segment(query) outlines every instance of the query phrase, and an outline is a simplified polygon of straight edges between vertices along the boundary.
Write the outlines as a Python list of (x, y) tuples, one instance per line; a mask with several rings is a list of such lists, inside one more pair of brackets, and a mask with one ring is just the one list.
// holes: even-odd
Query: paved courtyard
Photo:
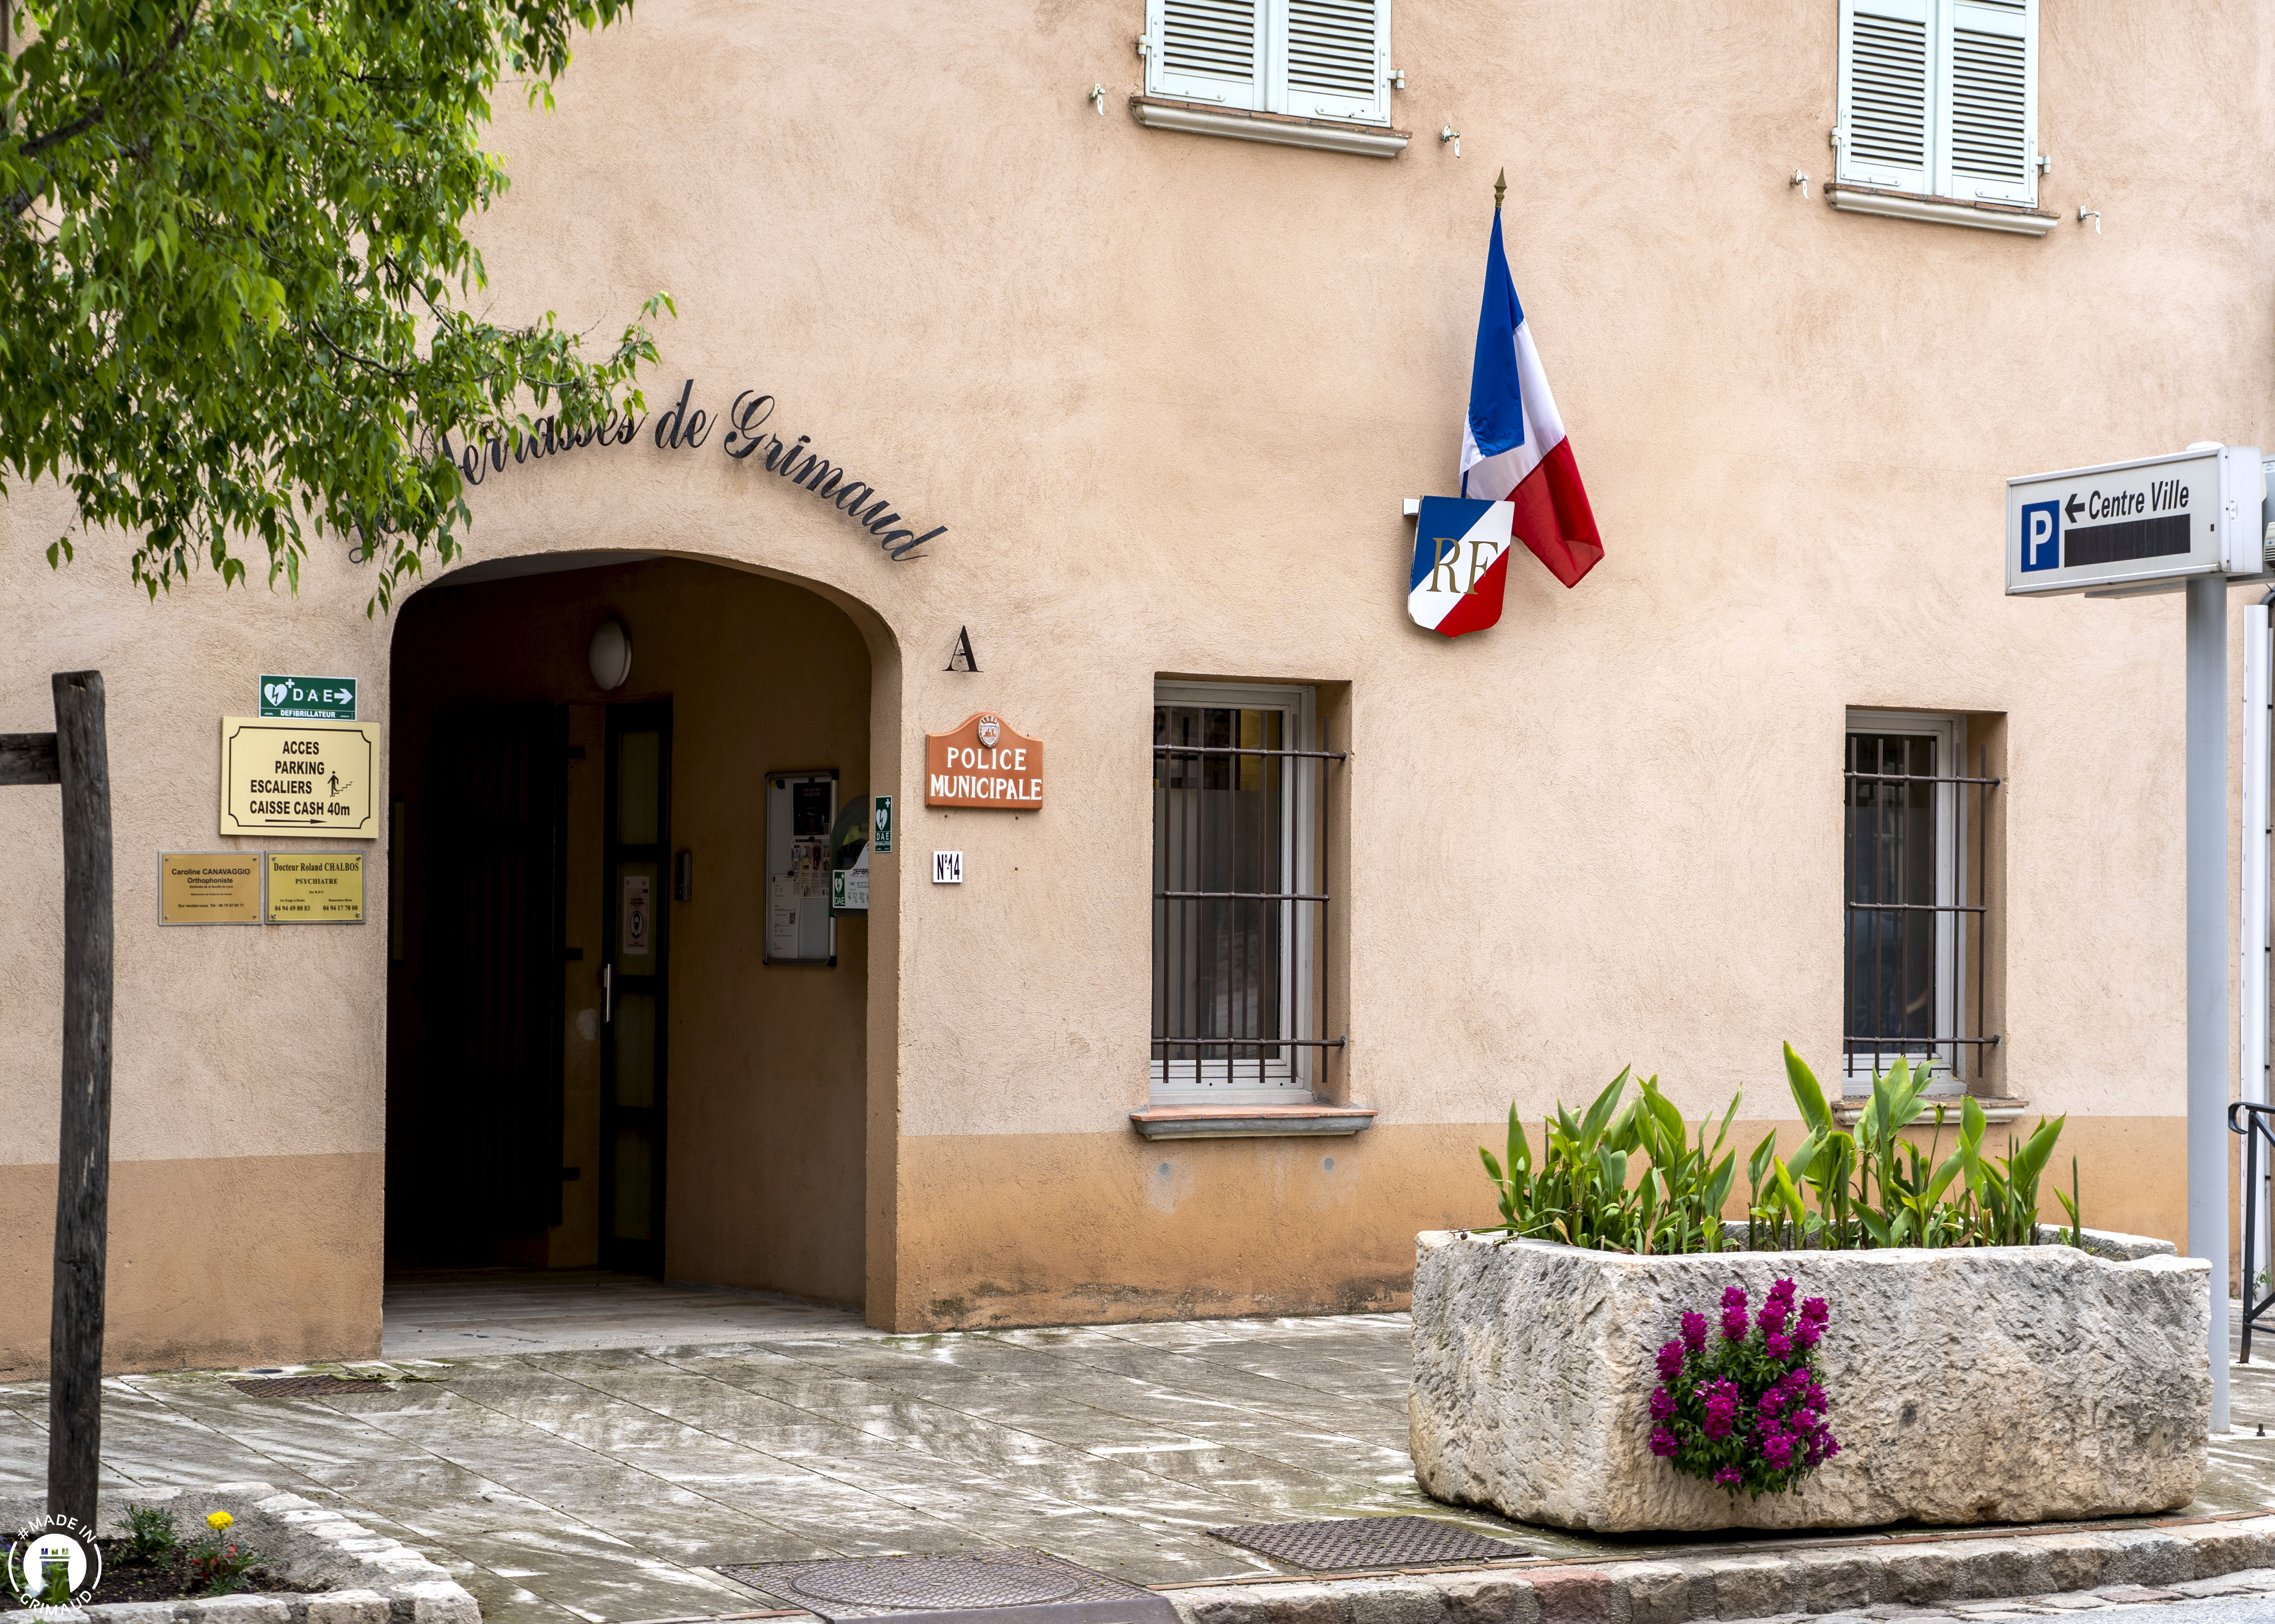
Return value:
[[(1420, 1497), (1405, 1448), (1408, 1320), (1397, 1314), (895, 1336), (866, 1330), (854, 1316), (752, 1295), (602, 1276), (495, 1275), (429, 1276), (389, 1286), (385, 1343), (392, 1390), (287, 1399), (251, 1397), (227, 1384), (244, 1371), (140, 1375), (106, 1383), (106, 1487), (122, 1499), (139, 1487), (258, 1479), (318, 1499), (414, 1545), (457, 1573), (494, 1620), (652, 1620), (760, 1611), (775, 1604), (707, 1570), (713, 1564), (1030, 1545), (1148, 1584), (1285, 1570), (1206, 1534), (1224, 1523), (1399, 1513), (1427, 1514), (1511, 1538), (1542, 1555), (1640, 1555), (1668, 1545), (1578, 1537), (1458, 1513)], [(44, 1386), (0, 1386), (0, 1492), (36, 1492), (44, 1481)], [(2275, 1507), (2275, 1438), (2221, 1441), (2197, 1514)], [(2237, 1372), (2238, 1427), (2275, 1426), (2275, 1369)]]

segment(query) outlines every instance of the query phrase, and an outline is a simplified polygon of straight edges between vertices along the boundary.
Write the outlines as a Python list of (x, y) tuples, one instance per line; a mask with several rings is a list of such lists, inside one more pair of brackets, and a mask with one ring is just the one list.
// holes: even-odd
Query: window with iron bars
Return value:
[(1848, 1092), (1862, 1092), (1901, 1055), (1914, 1066), (1931, 1061), (1943, 1087), (1953, 1092), (1983, 1084), (1986, 1055), (2000, 1039), (1984, 1031), (1985, 945), (1989, 908), (1985, 880), (1989, 798), (2000, 782), (1987, 774), (1987, 751), (1978, 751), (1969, 775), (1965, 718), (1852, 710), (1848, 716), (1845, 765), (1844, 1054)]
[(1316, 708), (1311, 690), (1271, 684), (1158, 684), (1153, 727), (1153, 843), (1152, 1089), (1153, 1103), (1283, 1104), (1309, 1102), (1320, 1091), (1323, 1058), (1345, 1042), (1323, 1033), (1326, 953), (1327, 775), (1347, 755), (1314, 747)]

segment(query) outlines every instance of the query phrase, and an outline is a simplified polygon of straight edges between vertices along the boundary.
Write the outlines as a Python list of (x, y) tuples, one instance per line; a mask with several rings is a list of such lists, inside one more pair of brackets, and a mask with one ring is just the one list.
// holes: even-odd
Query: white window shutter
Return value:
[(2037, 200), (2036, 92), (2038, 0), (1945, 0), (1948, 31), (1947, 49), (1939, 53), (1938, 138), (1939, 191), (1961, 200), (1993, 200), (2035, 206)]
[(1923, 193), (1931, 191), (1936, 29), (1930, 11), (1934, 0), (1840, 0), (1839, 56), (1840, 146), (1836, 175), (1841, 182)]
[(1272, 0), (1270, 108), (1293, 117), (1341, 119), (1386, 125), (1389, 123), (1389, 0)]
[(1266, 57), (1265, 0), (1147, 0), (1147, 94), (1255, 110), (1263, 110)]

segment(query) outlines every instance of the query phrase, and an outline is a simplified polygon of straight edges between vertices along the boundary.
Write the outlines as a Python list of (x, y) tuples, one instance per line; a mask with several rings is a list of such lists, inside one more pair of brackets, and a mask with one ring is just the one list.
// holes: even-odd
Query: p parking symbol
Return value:
[(2025, 504), (2021, 510), (2021, 570), (2025, 573), (2060, 567), (2060, 503), (2055, 501)]

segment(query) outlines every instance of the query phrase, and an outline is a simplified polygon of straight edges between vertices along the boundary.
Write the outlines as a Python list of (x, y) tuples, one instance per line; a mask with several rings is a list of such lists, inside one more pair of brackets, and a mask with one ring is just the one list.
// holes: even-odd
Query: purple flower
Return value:
[(1744, 1307), (1741, 1305), (1735, 1307), (1726, 1307), (1722, 1313), (1720, 1327), (1722, 1336), (1729, 1341), (1742, 1341), (1747, 1335), (1749, 1321)]
[(1709, 1439), (1718, 1441), (1727, 1438), (1733, 1429), (1739, 1403), (1739, 1394), (1735, 1384), (1725, 1379), (1711, 1384), (1703, 1390), (1704, 1413), (1704, 1430)]
[(1764, 1393), (1757, 1402), (1756, 1409), (1758, 1416), (1765, 1418), (1765, 1424), (1782, 1411), (1789, 1395), (1784, 1389), (1773, 1386)]
[(1667, 1428), (1662, 1425), (1654, 1429), (1650, 1437), (1649, 1448), (1653, 1454), (1661, 1457), (1671, 1457), (1677, 1452), (1679, 1445), (1674, 1434)]
[(1780, 1379), (1779, 1385), (1788, 1389), (1797, 1392), (1808, 1388), (1813, 1379), (1809, 1371), (1803, 1367), (1795, 1367)]
[(1791, 1465), (1795, 1439), (1788, 1434), (1779, 1432), (1765, 1437), (1760, 1444), (1764, 1457), (1772, 1466), (1781, 1470), (1788, 1469)]
[(1768, 1295), (1770, 1299), (1782, 1302), (1789, 1305), (1795, 1297), (1796, 1290), (1795, 1281), (1790, 1277), (1778, 1280)]
[(1829, 1311), (1825, 1299), (1816, 1297), (1805, 1301), (1801, 1307), (1801, 1318), (1805, 1321), (1824, 1325), (1828, 1318)]
[(1682, 1340), (1689, 1352), (1696, 1354), (1704, 1352), (1707, 1333), (1706, 1321), (1704, 1315), (1694, 1311), (1686, 1311), (1682, 1317)]
[(1654, 1390), (1650, 1401), (1650, 1413), (1653, 1421), (1663, 1422), (1672, 1419), (1675, 1416), (1677, 1406), (1674, 1396), (1665, 1386)]
[(1821, 1322), (1803, 1318), (1795, 1327), (1795, 1339), (1801, 1348), (1806, 1350), (1814, 1347), (1821, 1338), (1823, 1327)]
[(1657, 1369), (1662, 1381), (1671, 1382), (1677, 1379), (1683, 1366), (1685, 1356), (1682, 1342), (1671, 1340), (1659, 1349), (1656, 1357)]
[(1726, 1466), (1717, 1469), (1712, 1479), (1719, 1485), (1734, 1488), (1739, 1486), (1742, 1482), (1742, 1476), (1736, 1468)]
[(1742, 1311), (1747, 1305), (1748, 1295), (1742, 1286), (1734, 1285), (1725, 1288), (1721, 1305), (1726, 1311), (1735, 1307)]
[(1777, 1333), (1784, 1328), (1790, 1309), (1789, 1303), (1773, 1296), (1765, 1301), (1757, 1318), (1757, 1322), (1765, 1333)]
[(1765, 1346), (1768, 1356), (1774, 1360), (1782, 1361), (1789, 1357), (1792, 1350), (1792, 1340), (1780, 1332), (1772, 1331), (1766, 1335)]

